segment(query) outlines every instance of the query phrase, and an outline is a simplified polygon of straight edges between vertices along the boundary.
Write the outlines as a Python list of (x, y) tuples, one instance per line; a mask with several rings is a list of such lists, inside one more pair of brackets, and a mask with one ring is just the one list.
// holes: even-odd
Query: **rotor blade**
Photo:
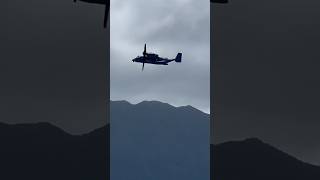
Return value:
[(146, 45), (145, 43), (143, 55), (145, 56), (146, 54)]
[(107, 24), (109, 11), (110, 7), (110, 4), (108, 2), (110, 1), (106, 1), (105, 9), (104, 24), (104, 28), (106, 28)]
[(142, 71), (144, 70), (144, 64), (143, 62)]

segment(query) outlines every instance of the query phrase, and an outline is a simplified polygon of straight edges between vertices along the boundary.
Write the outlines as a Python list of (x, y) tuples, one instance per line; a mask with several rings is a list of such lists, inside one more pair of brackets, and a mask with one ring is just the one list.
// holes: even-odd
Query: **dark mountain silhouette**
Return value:
[[(194, 179), (201, 173), (207, 178), (206, 169), (210, 159), (200, 155), (206, 153), (205, 143), (210, 142), (204, 137), (209, 135), (205, 132), (199, 132), (208, 124), (201, 122), (207, 120), (208, 115), (190, 106), (176, 107), (163, 103), (154, 101), (144, 102), (134, 105), (124, 101), (111, 102), (111, 114), (112, 120), (111, 139), (112, 143), (111, 150), (113, 151), (111, 159), (113, 174), (122, 173), (124, 177), (145, 176), (151, 176), (155, 179), (162, 179), (168, 175), (172, 178)], [(110, 130), (108, 126), (98, 129), (87, 134), (75, 136), (71, 135), (56, 127), (47, 123), (9, 125), (0, 123), (0, 179), (65, 180), (77, 179), (81, 180), (102, 179), (109, 179), (109, 134)], [(310, 180), (320, 179), (320, 168), (303, 162), (257, 139), (247, 139), (243, 141), (233, 141), (211, 146), (211, 172), (215, 180), (232, 180), (237, 179), (258, 180), (299, 180), (303, 179)], [(194, 167), (196, 169), (200, 167), (200, 172), (192, 172)], [(190, 171), (184, 174), (180, 172)], [(185, 125), (179, 127), (180, 123)]]
[(108, 139), (109, 126), (101, 128), (84, 135), (78, 136), (74, 136), (67, 133), (54, 126), (47, 123), (38, 123), (36, 124), (26, 124), (14, 125), (0, 124), (0, 179), (21, 180), (19, 179), (46, 180), (106, 180), (109, 167), (107, 162), (109, 162), (108, 157), (109, 152)]
[[(113, 163), (112, 171), (115, 176), (122, 174), (128, 179), (136, 177), (155, 177), (152, 179), (176, 179), (181, 176), (185, 179), (195, 179), (199, 177), (209, 178), (209, 115), (202, 112), (190, 106), (175, 107), (168, 104), (154, 101), (147, 101), (134, 105), (124, 101), (111, 102), (112, 139), (113, 146), (111, 146)], [(0, 170), (1, 168), (0, 179), (64, 180), (91, 180), (108, 179), (109, 175), (109, 126), (101, 128), (84, 135), (72, 135), (48, 123), (37, 123), (35, 124), (20, 124), (16, 125), (0, 124)]]
[(247, 139), (243, 141), (236, 141), (228, 142), (217, 145), (211, 145), (211, 160), (213, 179), (218, 180), (237, 180), (241, 179), (252, 180), (318, 180), (320, 179), (320, 167), (319, 167), (305, 163), (273, 147), (257, 139), (253, 138), (251, 139)]
[(210, 152), (209, 139), (209, 115), (202, 112), (190, 106), (175, 107), (168, 104), (156, 101), (145, 101), (134, 105), (124, 101), (111, 102), (111, 137), (111, 161), (112, 167), (111, 179), (138, 179), (171, 180), (182, 179), (186, 180), (203, 179), (209, 179), (209, 156)]

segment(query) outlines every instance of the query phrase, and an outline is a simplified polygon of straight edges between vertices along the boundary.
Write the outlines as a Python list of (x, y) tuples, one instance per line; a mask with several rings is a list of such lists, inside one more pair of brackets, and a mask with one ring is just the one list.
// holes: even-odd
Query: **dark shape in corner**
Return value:
[[(80, 1), (88, 3), (96, 4), (100, 4), (105, 5), (105, 9), (104, 22), (104, 28), (106, 28), (109, 14), (110, 6), (110, 0), (78, 0)], [(77, 0), (74, 0), (74, 2), (77, 2)]]
[(180, 63), (182, 60), (182, 53), (178, 53), (176, 57), (174, 59), (162, 58), (157, 55), (158, 54), (148, 53), (146, 51), (146, 45), (145, 43), (143, 54), (143, 56), (139, 56), (137, 57), (132, 60), (133, 62), (142, 63), (142, 72), (144, 69), (144, 65), (145, 63), (159, 65), (169, 65), (167, 64), (173, 61)]
[(269, 145), (255, 138), (253, 138), (240, 141), (233, 141), (211, 146), (211, 173), (214, 180), (232, 180), (236, 179), (257, 180), (300, 180), (304, 179), (309, 180), (316, 180), (320, 179), (320, 167), (309, 164), (301, 161)]
[[(109, 14), (110, 8), (110, 0), (79, 0), (80, 1), (88, 3), (96, 4), (100, 4), (105, 5), (105, 9), (104, 22), (104, 28), (106, 28)], [(210, 2), (215, 3), (228, 3), (228, 0), (210, 0)], [(77, 2), (78, 0), (74, 0), (72, 1)]]
[(228, 0), (210, 0), (210, 2), (215, 3), (228, 3)]
[(0, 167), (1, 171), (0, 176), (0, 180), (16, 180), (20, 179), (45, 180), (105, 180), (109, 180), (109, 125), (103, 127), (95, 130), (87, 134), (81, 135), (71, 135), (56, 127), (48, 123), (25, 124), (11, 125), (0, 123)]

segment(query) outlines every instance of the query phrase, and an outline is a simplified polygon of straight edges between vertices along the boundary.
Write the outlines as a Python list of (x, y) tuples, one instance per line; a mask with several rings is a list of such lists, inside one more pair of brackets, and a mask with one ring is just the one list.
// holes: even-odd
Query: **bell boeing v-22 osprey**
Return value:
[(143, 71), (145, 63), (159, 65), (169, 65), (167, 64), (173, 61), (180, 63), (182, 58), (182, 53), (178, 53), (176, 57), (177, 58), (172, 59), (164, 58), (159, 57), (157, 54), (149, 53), (146, 52), (146, 45), (145, 43), (143, 54), (143, 56), (139, 56), (135, 58), (132, 60), (133, 62), (142, 63), (142, 71)]

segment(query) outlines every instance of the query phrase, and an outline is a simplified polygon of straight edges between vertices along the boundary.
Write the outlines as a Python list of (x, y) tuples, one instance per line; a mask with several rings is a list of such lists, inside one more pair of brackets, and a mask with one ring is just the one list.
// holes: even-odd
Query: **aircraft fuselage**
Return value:
[(156, 54), (145, 54), (145, 56), (138, 56), (138, 57), (133, 59), (132, 61), (135, 62), (142, 63), (155, 64), (164, 65), (168, 65), (168, 63), (173, 61), (176, 59), (172, 59), (162, 58), (160, 57)]

